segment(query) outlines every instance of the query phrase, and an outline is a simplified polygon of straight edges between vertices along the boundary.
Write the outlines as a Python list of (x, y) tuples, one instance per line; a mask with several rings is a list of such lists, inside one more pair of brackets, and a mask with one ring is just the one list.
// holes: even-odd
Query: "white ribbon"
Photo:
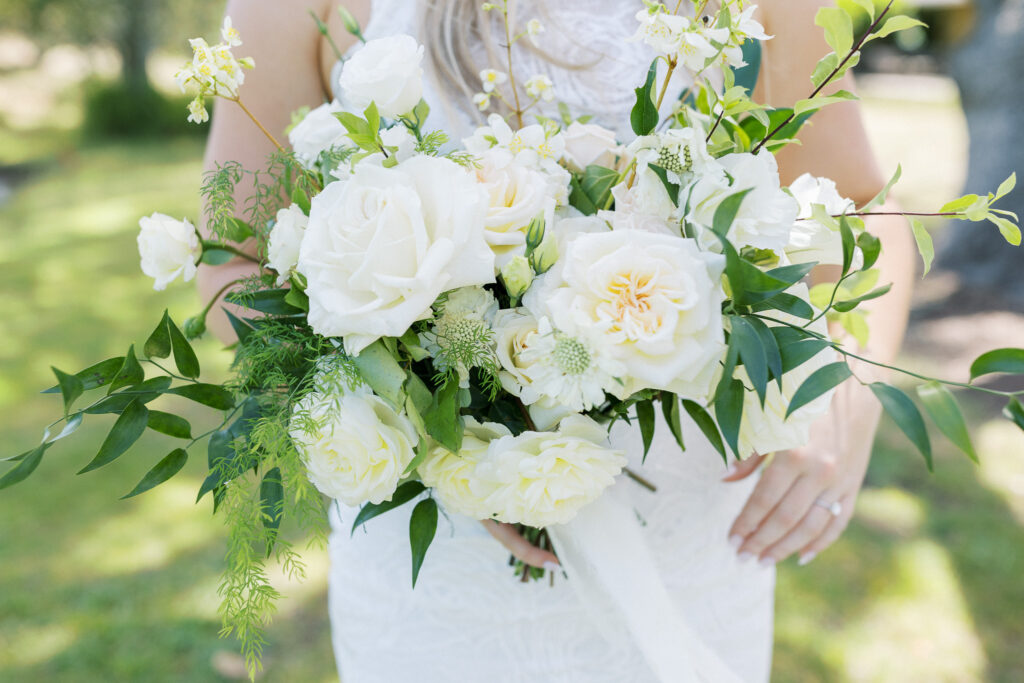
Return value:
[(600, 631), (613, 642), (628, 634), (632, 636), (660, 683), (740, 683), (740, 679), (697, 634), (680, 615), (657, 570), (654, 559), (642, 535), (642, 528), (632, 508), (617, 499), (613, 491), (607, 493), (585, 508), (570, 523), (549, 527), (548, 531), (569, 581), (591, 613)]

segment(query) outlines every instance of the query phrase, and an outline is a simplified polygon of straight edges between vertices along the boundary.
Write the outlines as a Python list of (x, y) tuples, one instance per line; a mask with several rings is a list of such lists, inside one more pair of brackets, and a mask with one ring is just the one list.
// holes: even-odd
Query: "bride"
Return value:
[[(475, 681), (656, 681), (636, 642), (627, 637), (606, 638), (608, 627), (567, 581), (520, 583), (507, 565), (509, 553), (536, 567), (558, 563), (555, 555), (531, 546), (509, 526), (451, 515), (442, 523), (414, 590), (410, 587), (406, 518), (389, 514), (370, 521), (367, 533), (349, 531), (355, 511), (333, 504), (329, 604), (335, 653), (343, 683)], [(640, 437), (627, 428), (613, 430), (612, 437), (659, 490), (655, 495), (627, 480), (616, 486), (641, 523), (643, 538), (675, 609), (738, 681), (765, 681), (770, 675), (775, 564), (795, 554), (802, 566), (835, 541), (846, 527), (864, 477), (880, 410), (867, 388), (850, 381), (836, 395), (831, 413), (816, 425), (806, 448), (746, 460), (727, 471), (716, 452), (692, 428), (686, 432), (687, 450), (682, 454), (663, 426), (645, 464), (640, 465)], [(511, 0), (510, 9), (521, 22), (537, 17), (546, 29), (536, 50), (517, 43), (516, 70), (549, 75), (559, 98), (575, 112), (587, 111), (625, 139), (634, 92), (653, 56), (641, 42), (628, 42), (642, 0)], [(341, 50), (357, 48), (330, 0), (231, 0), (227, 9), (259, 66), (243, 88), (247, 105), (276, 135), (288, 126), (292, 112), (333, 98), (338, 76), (337, 56), (308, 13), (322, 17)], [(468, 134), (476, 120), (469, 98), (481, 88), (478, 75), (499, 46), (479, 0), (346, 0), (367, 39), (408, 32), (425, 44), (426, 98), (432, 109), (430, 126)], [(855, 102), (825, 108), (778, 158), (784, 184), (806, 172), (836, 179), (840, 193), (862, 204), (883, 185)], [(773, 39), (765, 43), (757, 100), (785, 107), (807, 96), (814, 65), (828, 50), (814, 21), (820, 0), (762, 0), (759, 18)], [(894, 284), (891, 295), (867, 304), (873, 332), (867, 355), (884, 362), (893, 360), (904, 330), (914, 269), (909, 231), (900, 217), (874, 217), (869, 229), (882, 239), (881, 279)], [(206, 155), (207, 166), (234, 159), (250, 169), (260, 169), (273, 149), (235, 107), (221, 107), (214, 117)], [(201, 287), (210, 295), (251, 267), (238, 261), (201, 273)], [(210, 326), (227, 340), (230, 330), (222, 316)], [(248, 188), (238, 188), (241, 206)]]

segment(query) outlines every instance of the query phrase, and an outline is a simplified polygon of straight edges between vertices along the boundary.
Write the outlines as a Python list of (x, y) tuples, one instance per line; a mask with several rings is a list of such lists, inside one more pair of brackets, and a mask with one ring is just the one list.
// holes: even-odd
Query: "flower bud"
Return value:
[(188, 340), (192, 340), (197, 338), (204, 334), (206, 330), (205, 314), (202, 315), (191, 317), (184, 321), (183, 332)]
[(358, 21), (356, 19), (343, 5), (338, 5), (338, 11), (340, 16), (347, 31), (354, 36), (361, 37), (361, 28)]
[(539, 246), (532, 252), (529, 258), (530, 263), (534, 270), (538, 274), (542, 274), (548, 271), (554, 265), (558, 258), (558, 250), (555, 238), (549, 236), (543, 240)]
[(544, 216), (540, 215), (532, 220), (528, 227), (526, 238), (527, 254), (531, 253), (538, 248), (544, 239), (546, 228), (546, 222)]
[(512, 297), (521, 297), (527, 290), (531, 284), (534, 278), (534, 272), (528, 259), (523, 256), (518, 255), (511, 258), (501, 269), (501, 275), (508, 293)]

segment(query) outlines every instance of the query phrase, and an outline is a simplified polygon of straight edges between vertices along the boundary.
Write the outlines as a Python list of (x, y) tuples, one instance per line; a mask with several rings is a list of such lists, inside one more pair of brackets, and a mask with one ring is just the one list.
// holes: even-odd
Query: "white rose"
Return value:
[(625, 397), (643, 388), (664, 389), (688, 398), (705, 398), (725, 345), (721, 307), (725, 296), (720, 283), (725, 258), (699, 249), (695, 240), (643, 232), (624, 230), (580, 235), (570, 240), (555, 267), (541, 278), (536, 296), (531, 289), (526, 303), (537, 316), (541, 306), (554, 321), (556, 329), (585, 338), (625, 366), (620, 385), (613, 390)]
[(280, 286), (287, 282), (298, 261), (301, 243), (308, 224), (308, 218), (298, 205), (293, 204), (287, 208), (278, 211), (275, 224), (270, 234), (268, 242), (268, 265), (278, 273), (277, 285)]
[(413, 460), (418, 437), (408, 418), (397, 414), (387, 403), (364, 387), (338, 395), (313, 392), (294, 405), (289, 433), (306, 467), (309, 479), (321, 492), (348, 505), (375, 504), (390, 500), (407, 467)]
[(483, 226), (486, 209), (486, 194), (469, 172), (448, 159), (416, 156), (392, 168), (358, 164), (351, 178), (330, 184), (313, 200), (307, 232), (301, 247), (297, 270), (307, 278), (310, 304), (308, 322), (317, 334), (344, 337), (346, 352), (354, 355), (381, 336), (402, 336), (413, 322), (430, 317), (432, 304), (441, 293), (461, 287), (494, 282), (494, 256), (484, 239)]
[(737, 250), (747, 246), (781, 252), (789, 242), (790, 232), (799, 210), (796, 200), (781, 188), (776, 160), (770, 152), (763, 151), (756, 155), (745, 153), (730, 154), (718, 159), (731, 181), (716, 174), (706, 175), (696, 182), (689, 199), (691, 210), (689, 219), (708, 230), (699, 237), (704, 248), (717, 248), (719, 241), (710, 231), (715, 212), (724, 199), (743, 190), (750, 190), (743, 200), (727, 236)]
[(186, 282), (191, 280), (197, 272), (197, 265), (202, 254), (202, 246), (198, 235), (194, 227), (187, 219), (179, 221), (161, 213), (155, 213), (150, 216), (141, 218), (139, 222), (140, 230), (137, 239), (143, 273), (154, 279), (154, 289), (159, 291), (165, 289), (167, 285), (181, 275)]
[(571, 170), (578, 173), (586, 169), (590, 165), (598, 165), (613, 169), (618, 169), (617, 161), (625, 156), (625, 149), (617, 143), (614, 132), (598, 125), (573, 122), (562, 135), (565, 145), (563, 159)]
[[(817, 262), (821, 264), (841, 265), (843, 261), (842, 239), (838, 230), (812, 219), (813, 205), (823, 205), (828, 215), (838, 215), (850, 210), (856, 205), (852, 200), (842, 197), (838, 192), (833, 180), (803, 174), (790, 185), (790, 190), (799, 205), (798, 221), (793, 226), (786, 252), (791, 263)], [(857, 255), (862, 264), (862, 256), (858, 250)]]
[(421, 66), (423, 47), (409, 35), (395, 35), (369, 41), (345, 63), (339, 81), (346, 103), (361, 111), (374, 102), (380, 115), (387, 118), (394, 118), (410, 112), (421, 99), (423, 91), (423, 70)]
[(557, 432), (525, 432), (517, 436), (505, 436), (492, 441), (485, 458), (477, 463), (475, 475), (484, 482), (495, 485), (495, 490), (483, 503), (482, 508), (490, 510), (494, 519), (508, 523), (521, 523), (537, 528), (570, 521), (584, 506), (598, 498), (613, 482), (626, 463), (625, 454), (608, 446), (607, 430), (591, 419), (580, 414), (562, 419)]
[(550, 192), (551, 187), (545, 174), (489, 152), (483, 156), (476, 172), (478, 180), (487, 191), (488, 199), (488, 209), (484, 224), (486, 238), (495, 253), (497, 268), (503, 267), (513, 256), (525, 254), (526, 249), (526, 234), (531, 221), (538, 216), (544, 216), (550, 223), (553, 218), (556, 202)]
[(497, 489), (497, 482), (485, 481), (476, 475), (476, 469), (479, 463), (486, 458), (491, 442), (505, 436), (511, 436), (511, 432), (503, 425), (495, 423), (480, 423), (471, 417), (466, 417), (462, 445), (459, 453), (455, 454), (440, 446), (433, 447), (425, 460), (417, 467), (417, 471), (425, 485), (431, 488), (447, 510), (466, 515), (475, 519), (486, 519), (491, 517), (494, 511), (487, 504)]
[(381, 140), (386, 147), (391, 147), (395, 148), (391, 155), (398, 162), (403, 162), (410, 158), (415, 154), (417, 142), (415, 138), (405, 125), (400, 124), (384, 130), (380, 134)]
[(495, 337), (497, 358), (502, 368), (499, 378), (504, 389), (515, 396), (520, 396), (523, 386), (528, 386), (532, 381), (529, 374), (530, 363), (522, 358), (521, 353), (527, 348), (531, 336), (538, 332), (538, 320), (524, 308), (500, 310), (495, 316), (493, 326)]
[(344, 146), (349, 143), (346, 130), (334, 114), (344, 110), (336, 100), (322, 105), (310, 111), (288, 134), (290, 144), (295, 153), (297, 159), (303, 167), (310, 169), (314, 168), (323, 152)]

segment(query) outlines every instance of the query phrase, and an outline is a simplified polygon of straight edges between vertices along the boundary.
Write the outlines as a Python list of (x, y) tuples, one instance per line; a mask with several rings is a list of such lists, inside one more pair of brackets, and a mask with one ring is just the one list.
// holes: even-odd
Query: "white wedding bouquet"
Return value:
[[(202, 190), (210, 238), (202, 238), (190, 222), (156, 214), (140, 221), (141, 267), (160, 290), (179, 276), (190, 281), (200, 264), (217, 265), (238, 257), (253, 260), (253, 275), (226, 286), (227, 300), (250, 313), (229, 316), (238, 338), (232, 376), (223, 384), (199, 383), (200, 366), (188, 340), (204, 333), (207, 308), (180, 327), (166, 314), (143, 346), (74, 374), (55, 371), (65, 404), (62, 431), (21, 456), (0, 481), (0, 489), (28, 477), (51, 445), (97, 413), (119, 416), (86, 472), (112, 462), (151, 428), (186, 442), (157, 463), (128, 496), (164, 483), (184, 466), (190, 448), (208, 435), (209, 474), (200, 490), (227, 519), (230, 539), (223, 593), (225, 633), (238, 632), (251, 665), (256, 666), (274, 596), (263, 562), (271, 555), (301, 575), (301, 559), (279, 531), (283, 517), (323, 535), (323, 496), (360, 508), (352, 527), (415, 500), (409, 524), (414, 584), (434, 535), (440, 510), (521, 525), (528, 539), (550, 548), (543, 527), (568, 522), (623, 474), (650, 486), (607, 441), (612, 423), (636, 420), (646, 455), (659, 411), (682, 450), (684, 411), (725, 461), (806, 444), (811, 424), (828, 410), (833, 388), (854, 376), (847, 360), (861, 357), (829, 335), (828, 321), (843, 325), (863, 345), (867, 327), (857, 304), (886, 294), (874, 268), (882, 246), (864, 224), (894, 183), (863, 207), (841, 196), (829, 179), (804, 176), (784, 187), (773, 154), (791, 142), (816, 109), (854, 96), (828, 87), (858, 62), (862, 44), (919, 23), (859, 1), (873, 23), (855, 40), (850, 16), (841, 9), (822, 9), (818, 19), (832, 48), (812, 75), (812, 94), (789, 109), (770, 108), (751, 101), (764, 33), (747, 2), (729, 0), (710, 16), (693, 0), (694, 20), (651, 0), (637, 15), (637, 35), (657, 53), (628, 116), (635, 136), (627, 141), (563, 105), (542, 116), (559, 95), (543, 73), (518, 83), (512, 63), (483, 71), (473, 106), (493, 114), (460, 146), (431, 126), (423, 92), (422, 46), (404, 34), (367, 41), (343, 64), (339, 99), (296, 118), (287, 150), (253, 117), (279, 150), (256, 180), (256, 194), (240, 219), (233, 189), (248, 172), (230, 162), (207, 174)], [(196, 92), (188, 118), (205, 122), (210, 96), (238, 103), (249, 60), (233, 56), (242, 39), (227, 19), (218, 45), (192, 40), (193, 60), (178, 73), (179, 84)], [(940, 431), (973, 457), (964, 419), (943, 382), (927, 380), (916, 393)], [(961, 197), (936, 213), (995, 223), (1013, 245), (1021, 242), (1016, 216), (991, 206), (1015, 184), (1012, 177), (994, 195)], [(928, 431), (915, 401), (894, 385), (870, 384), (883, 406), (931, 464)], [(187, 398), (218, 411), (217, 426), (197, 438), (185, 418), (146, 407), (164, 395)], [(1024, 349), (1000, 349), (977, 359), (971, 375), (1024, 371)], [(540, 40), (543, 27), (534, 19), (517, 33), (502, 1), (484, 6), (500, 16), (509, 40)], [(815, 265), (834, 265), (838, 281), (809, 289), (805, 281)], [(927, 271), (932, 251), (928, 233), (912, 219)], [(692, 74), (687, 92), (667, 92), (679, 68)], [(1024, 408), (1009, 394), (1008, 415), (1024, 428)], [(523, 578), (544, 576), (544, 570), (518, 565)], [(74, 405), (86, 391), (97, 395), (85, 408)], [(358, 24), (345, 13), (348, 29), (362, 39)], [(159, 371), (148, 378), (140, 359)], [(173, 356), (174, 372), (158, 363)]]

